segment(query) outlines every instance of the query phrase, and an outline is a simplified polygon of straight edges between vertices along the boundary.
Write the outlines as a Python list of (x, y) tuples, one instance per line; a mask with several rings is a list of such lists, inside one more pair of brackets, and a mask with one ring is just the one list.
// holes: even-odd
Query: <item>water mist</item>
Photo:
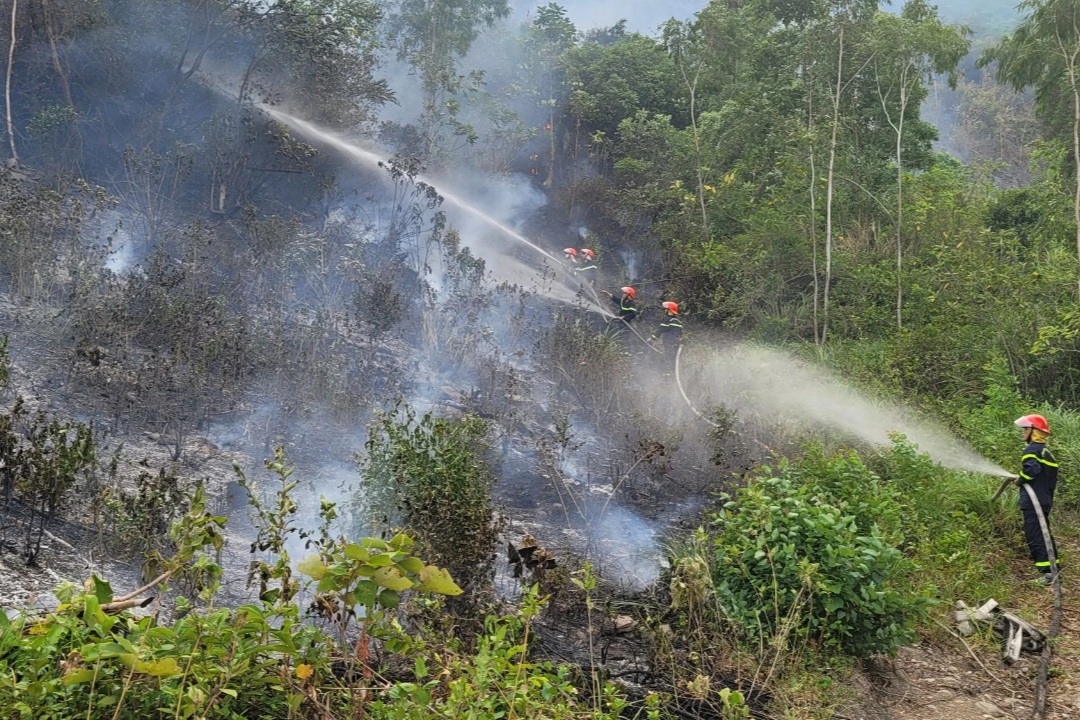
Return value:
[(892, 433), (902, 434), (943, 467), (1009, 478), (1012, 474), (983, 457), (940, 424), (917, 418), (904, 408), (870, 399), (821, 369), (799, 361), (784, 353), (749, 344), (741, 344), (721, 350), (709, 347), (686, 348), (683, 367), (687, 392), (695, 403), (720, 402), (744, 415), (756, 415), (793, 423), (801, 427), (812, 427), (835, 430), (870, 445), (888, 445)]

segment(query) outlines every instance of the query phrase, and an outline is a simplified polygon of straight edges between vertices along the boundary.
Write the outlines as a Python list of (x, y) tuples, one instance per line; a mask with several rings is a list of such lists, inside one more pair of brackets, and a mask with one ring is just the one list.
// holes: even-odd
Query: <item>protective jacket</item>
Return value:
[(579, 278), (590, 283), (595, 283), (598, 276), (598, 268), (595, 263), (587, 262), (584, 266), (579, 267), (575, 266), (573, 269), (574, 275)]
[(680, 318), (674, 315), (668, 315), (661, 321), (657, 334), (662, 338), (665, 348), (676, 348), (681, 343), (683, 328)]
[(618, 318), (629, 321), (635, 320), (639, 312), (634, 301), (628, 297), (624, 299), (614, 296), (611, 297), (612, 302), (619, 308)]
[[(1018, 485), (1029, 484), (1033, 490), (1048, 525), (1057, 483), (1059, 464), (1044, 443), (1032, 442), (1025, 449), (1021, 460), (1022, 464)], [(1021, 486), (1019, 493), (1019, 503), (1024, 519), (1024, 533), (1032, 559), (1037, 569), (1045, 573), (1051, 570), (1048, 552), (1042, 530), (1031, 499), (1027, 491)]]

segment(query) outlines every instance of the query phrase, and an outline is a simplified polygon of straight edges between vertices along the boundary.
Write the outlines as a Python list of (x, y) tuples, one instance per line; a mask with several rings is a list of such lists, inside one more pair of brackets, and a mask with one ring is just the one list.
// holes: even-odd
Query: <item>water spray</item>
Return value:
[[(934, 423), (916, 418), (901, 408), (872, 401), (818, 367), (806, 365), (783, 353), (746, 343), (710, 353), (705, 360), (702, 380), (711, 393), (735, 409), (749, 414), (786, 418), (800, 427), (810, 426), (834, 429), (872, 446), (888, 445), (894, 433), (901, 433), (938, 464), (951, 469), (1006, 478), (1014, 475), (980, 455), (945, 428)], [(683, 400), (699, 418), (714, 424), (694, 407), (685, 391), (681, 375), (681, 355), (676, 356), (676, 377)]]
[[(381, 166), (387, 162), (375, 153), (360, 147), (331, 132), (320, 128), (314, 124), (263, 103), (258, 106), (270, 116), (282, 123), (291, 126), (332, 146), (349, 156), (375, 166)], [(430, 179), (422, 175), (416, 175), (415, 179), (435, 188), (443, 198), (492, 227), (509, 236), (550, 260), (558, 262), (554, 256), (512, 229), (474, 206), (462, 198), (440, 187)]]
[[(1012, 475), (955, 440), (946, 430), (914, 422), (904, 414), (874, 406), (849, 388), (827, 377), (799, 367), (787, 359), (758, 350), (756, 357), (742, 358), (731, 370), (724, 373), (726, 382), (741, 382), (740, 390), (758, 391), (757, 409), (768, 411), (771, 403), (776, 414), (793, 413), (805, 421), (824, 426), (834, 426), (870, 444), (882, 444), (888, 440), (889, 432), (901, 429), (937, 462), (947, 467), (1006, 478)], [(333, 133), (278, 109), (262, 104), (261, 108), (271, 117), (319, 140), (368, 165), (381, 166), (384, 162), (377, 154), (356, 145)], [(555, 263), (565, 273), (569, 272), (553, 255), (457, 195), (439, 189), (443, 197), (457, 207)], [(676, 356), (676, 378), (683, 400), (698, 417), (715, 426), (707, 417), (692, 405), (681, 381), (681, 347)], [(610, 318), (614, 314), (605, 310), (594, 290), (590, 289), (592, 297), (584, 307)], [(768, 371), (776, 370), (784, 388), (779, 392), (768, 384)], [(663, 355), (629, 324), (623, 321), (633, 334), (653, 351)], [(569, 300), (545, 293), (561, 303)], [(422, 175), (417, 180), (436, 186)], [(754, 352), (741, 349), (744, 354)]]
[[(290, 126), (331, 146), (348, 156), (369, 165), (380, 167), (387, 163), (380, 156), (312, 123), (261, 102), (258, 107), (277, 121)], [(503, 234), (508, 236), (555, 263), (566, 274), (566, 270), (553, 255), (509, 227), (454, 193), (447, 191), (425, 176), (416, 174), (415, 179), (433, 187), (445, 200)], [(585, 304), (585, 309), (599, 313), (607, 317), (613, 317), (612, 313), (604, 310), (602, 305), (597, 301), (595, 307)], [(545, 294), (558, 301), (574, 304), (564, 298)]]

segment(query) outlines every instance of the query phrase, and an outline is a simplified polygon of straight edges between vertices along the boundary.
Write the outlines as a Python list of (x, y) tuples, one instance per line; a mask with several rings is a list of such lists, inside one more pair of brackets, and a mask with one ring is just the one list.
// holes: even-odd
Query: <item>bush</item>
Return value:
[(948, 602), (962, 599), (966, 601), (995, 597), (1001, 600), (1008, 596), (1003, 581), (1012, 575), (1006, 565), (1011, 547), (1018, 550), (1024, 546), (1016, 535), (1019, 529), (1019, 513), (1007, 501), (989, 502), (998, 478), (988, 481), (987, 476), (945, 470), (900, 437), (894, 447), (874, 462), (873, 467), (900, 495), (904, 509), (901, 526), (904, 540), (902, 548), (912, 561), (910, 583), (921, 592)]
[(417, 537), (419, 549), (436, 564), (447, 567), (469, 597), (486, 587), (493, 576), (494, 545), (498, 536), (499, 522), (491, 503), (491, 490), (496, 478), (486, 461), (488, 424), (479, 417), (468, 415), (453, 419), (436, 417), (429, 413), (418, 418), (412, 407), (402, 403), (396, 413), (383, 415), (377, 420), (365, 447), (366, 453), (359, 461), (361, 480), (358, 503), (366, 509), (376, 529), (390, 535), (405, 527)]
[(714, 519), (715, 534), (712, 568), (717, 597), (727, 614), (754, 640), (791, 643), (811, 641), (827, 652), (841, 652), (860, 657), (881, 653), (891, 653), (914, 637), (914, 623), (928, 603), (925, 599), (905, 589), (904, 577), (911, 566), (897, 547), (901, 540), (901, 506), (893, 492), (851, 452), (826, 457), (816, 450), (797, 465), (783, 464), (775, 475), (767, 476), (740, 490)]

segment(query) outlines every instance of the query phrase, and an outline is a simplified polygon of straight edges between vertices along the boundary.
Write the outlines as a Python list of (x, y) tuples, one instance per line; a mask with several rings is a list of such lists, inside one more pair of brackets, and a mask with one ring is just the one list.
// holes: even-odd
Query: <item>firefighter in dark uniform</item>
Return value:
[(679, 314), (679, 305), (672, 301), (665, 301), (660, 306), (667, 312), (657, 330), (650, 340), (655, 340), (658, 336), (662, 339), (665, 353), (673, 354), (677, 351), (682, 339), (683, 328)]
[(595, 288), (595, 284), (598, 277), (598, 267), (595, 260), (595, 252), (587, 248), (582, 248), (579, 252), (579, 257), (583, 259), (580, 264), (575, 266), (573, 270), (575, 277), (579, 278), (585, 285), (591, 288)]
[(618, 314), (616, 318), (629, 322), (634, 320), (638, 316), (639, 311), (636, 305), (636, 292), (634, 288), (629, 286), (625, 286), (621, 288), (621, 297), (617, 297), (611, 293), (604, 292), (618, 309)]
[[(1014, 424), (1022, 429), (1024, 442), (1027, 443), (1021, 460), (1022, 468), (1016, 483), (1020, 486), (1019, 503), (1023, 515), (1025, 538), (1036, 570), (1041, 573), (1045, 582), (1052, 582), (1053, 574), (1045, 539), (1031, 497), (1023, 485), (1031, 486), (1048, 526), (1058, 477), (1059, 464), (1045, 444), (1051, 431), (1046, 420), (1042, 415), (1032, 414), (1017, 419)], [(1056, 544), (1051, 536), (1050, 541), (1056, 554)]]

